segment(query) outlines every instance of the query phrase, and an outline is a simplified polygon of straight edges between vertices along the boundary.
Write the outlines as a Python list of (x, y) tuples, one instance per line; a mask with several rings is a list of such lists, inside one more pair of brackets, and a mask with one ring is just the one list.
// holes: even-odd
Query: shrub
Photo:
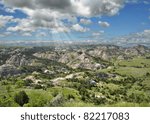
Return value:
[(2, 83), (0, 84), (4, 85), (8, 85), (8, 81), (6, 80), (4, 80), (0, 82)]
[(75, 99), (75, 97), (71, 94), (70, 93), (67, 97), (68, 100), (73, 99)]
[(60, 93), (56, 90), (55, 89), (53, 93), (52, 91), (52, 96), (55, 97)]
[(146, 101), (146, 103), (150, 101), (149, 98), (149, 97), (144, 91), (134, 90), (129, 90), (128, 94), (127, 92), (128, 100), (129, 102), (140, 103), (145, 103)]
[(100, 96), (102, 97), (96, 98), (94, 99), (94, 103), (95, 105), (106, 104), (107, 100), (108, 99), (104, 96)]
[(11, 91), (11, 86), (9, 85), (5, 87), (7, 88), (6, 89), (7, 93), (10, 93)]
[(24, 86), (24, 82), (21, 80), (19, 80), (16, 82), (17, 88), (20, 88)]
[(34, 89), (42, 89), (44, 87), (40, 86), (42, 85), (36, 84), (34, 85)]
[(65, 100), (63, 94), (58, 94), (57, 96), (53, 98), (49, 104), (49, 106), (56, 107), (58, 107), (62, 106)]
[(14, 101), (20, 105), (20, 106), (24, 106), (23, 105), (29, 102), (29, 98), (25, 91), (21, 91), (14, 96)]
[(0, 97), (0, 107), (16, 107), (17, 105), (17, 103), (16, 105), (14, 101), (11, 97), (7, 96), (4, 96)]

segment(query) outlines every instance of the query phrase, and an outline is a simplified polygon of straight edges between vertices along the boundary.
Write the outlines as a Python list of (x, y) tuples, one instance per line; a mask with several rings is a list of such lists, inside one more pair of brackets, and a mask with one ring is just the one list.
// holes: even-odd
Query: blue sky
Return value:
[(136, 33), (140, 33), (146, 31), (146, 32), (150, 30), (150, 0), (129, 0), (131, 1), (123, 0), (94, 0), (91, 4), (89, 0), (78, 1), (74, 0), (67, 1), (69, 0), (44, 0), (44, 2), (41, 0), (23, 0), (22, 4), (19, 0), (14, 0), (13, 2), (10, 0), (0, 0), (0, 41), (30, 41), (34, 40), (43, 41), (47, 41), (56, 40), (60, 41), (67, 40), (71, 41), (82, 40), (98, 40), (128, 35)]

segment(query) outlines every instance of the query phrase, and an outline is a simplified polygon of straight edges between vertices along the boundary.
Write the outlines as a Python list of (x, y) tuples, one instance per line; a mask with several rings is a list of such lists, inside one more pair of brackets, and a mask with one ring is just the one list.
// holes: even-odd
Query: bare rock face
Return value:
[(20, 67), (25, 66), (42, 65), (42, 59), (51, 60), (55, 61), (61, 64), (61, 63), (75, 69), (78, 68), (94, 70), (105, 68), (106, 68), (109, 61), (113, 59), (115, 59), (122, 60), (131, 58), (135, 56), (140, 56), (150, 52), (150, 50), (144, 46), (140, 45), (134, 47), (128, 48), (121, 47), (112, 45), (98, 45), (96, 46), (83, 47), (72, 49), (70, 49), (72, 50), (65, 48), (65, 50), (61, 50), (57, 51), (49, 49), (39, 48), (34, 48), (28, 49), (22, 48), (0, 49), (0, 65), (6, 64), (14, 66), (19, 68)]
[(95, 69), (100, 69), (104, 68), (104, 65), (96, 62), (93, 60), (93, 58), (85, 53), (82, 53), (82, 54), (78, 56), (67, 64), (69, 66), (76, 69), (77, 68), (88, 69), (97, 70)]
[(122, 54), (123, 49), (117, 46), (99, 46), (94, 49), (87, 52), (92, 56), (97, 57), (98, 57), (104, 60), (108, 60), (112, 58), (113, 57), (118, 56), (121, 52)]
[(148, 48), (142, 45), (139, 45), (132, 48), (139, 50), (138, 51), (142, 54), (146, 54), (144, 53), (150, 52)]
[(38, 53), (32, 54), (35, 56), (39, 58), (47, 59), (52, 60), (56, 60), (54, 61), (58, 60), (58, 56), (60, 56), (55, 52), (50, 52), (48, 51), (44, 53)]
[(132, 49), (126, 49), (125, 52), (126, 55), (138, 56), (139, 55), (139, 51), (135, 49), (131, 48)]
[(80, 55), (76, 52), (66, 52), (68, 53), (63, 53), (65, 54), (61, 55), (58, 61), (62, 63), (65, 63), (66, 64), (78, 57)]
[(5, 77), (17, 75), (21, 74), (21, 71), (16, 68), (17, 67), (10, 65), (7, 64), (0, 66), (0, 77)]
[(18, 55), (14, 55), (9, 58), (6, 62), (6, 64), (8, 64), (13, 65), (17, 67), (20, 66), (24, 66), (28, 65), (29, 61), (28, 62), (25, 56), (26, 55), (21, 55), (17, 54)]
[(33, 55), (39, 58), (43, 58), (46, 59), (53, 60), (63, 63), (70, 67), (75, 69), (78, 68), (86, 69), (90, 69), (94, 70), (104, 68), (104, 65), (101, 64), (94, 61), (93, 57), (92, 57), (86, 53), (87, 52), (82, 50), (80, 51), (73, 51), (71, 52), (67, 51), (63, 53), (56, 53), (50, 52), (40, 53), (36, 53)]
[(130, 48), (125, 49), (125, 54), (127, 55), (136, 56), (140, 56), (145, 54), (149, 52), (150, 52), (148, 48), (142, 45), (140, 45)]

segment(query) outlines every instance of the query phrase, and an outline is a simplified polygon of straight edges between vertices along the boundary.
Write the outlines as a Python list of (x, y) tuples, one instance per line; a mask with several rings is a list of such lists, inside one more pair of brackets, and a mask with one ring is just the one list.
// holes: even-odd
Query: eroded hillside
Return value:
[(65, 48), (45, 47), (34, 47), (30, 48), (18, 47), (8, 47), (10, 48), (2, 47), (0, 49), (0, 106), (20, 106), (15, 101), (14, 96), (21, 91), (25, 91), (29, 98), (28, 103), (25, 103), (24, 106), (150, 106), (150, 49), (144, 46), (140, 45), (134, 47), (126, 48), (121, 47), (112, 45), (86, 45), (84, 46), (69, 46)]

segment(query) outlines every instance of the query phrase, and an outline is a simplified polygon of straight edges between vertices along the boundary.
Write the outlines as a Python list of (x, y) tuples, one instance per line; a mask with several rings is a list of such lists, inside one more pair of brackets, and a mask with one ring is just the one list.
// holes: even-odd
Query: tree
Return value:
[(29, 98), (25, 91), (21, 91), (14, 96), (14, 101), (20, 105), (20, 106), (24, 106), (23, 105), (29, 102)]
[(19, 88), (23, 87), (24, 83), (22, 80), (18, 80), (16, 83), (18, 89)]

